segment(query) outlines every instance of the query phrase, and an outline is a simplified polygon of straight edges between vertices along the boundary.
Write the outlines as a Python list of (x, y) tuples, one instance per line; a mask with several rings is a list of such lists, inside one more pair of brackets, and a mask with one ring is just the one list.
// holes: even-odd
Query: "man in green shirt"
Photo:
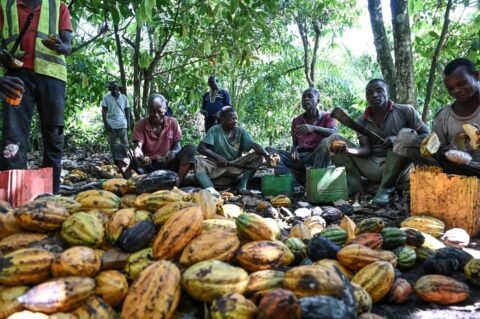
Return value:
[[(333, 154), (332, 159), (336, 166), (342, 166), (346, 167), (348, 187), (351, 194), (363, 190), (360, 178), (362, 176), (371, 182), (380, 184), (372, 203), (382, 206), (387, 206), (398, 181), (407, 181), (412, 159), (420, 158), (419, 147), (421, 140), (429, 133), (429, 129), (413, 106), (394, 103), (388, 97), (388, 85), (383, 79), (373, 79), (366, 85), (366, 98), (368, 106), (364, 114), (357, 119), (357, 123), (381, 136), (383, 140), (373, 139), (364, 135), (358, 134), (359, 147), (337, 134), (331, 135), (328, 139), (328, 144)], [(336, 140), (342, 140), (347, 143), (337, 147), (331, 143)]]
[[(227, 106), (222, 109), (220, 113), (220, 123), (211, 127), (204, 138), (200, 143), (198, 147), (199, 153), (205, 156), (196, 156), (195, 165), (196, 178), (201, 187), (206, 189), (213, 193), (216, 193), (211, 179), (215, 180), (221, 177), (235, 178), (242, 175), (238, 188), (239, 193), (244, 194), (248, 194), (247, 185), (248, 181), (255, 173), (256, 169), (262, 162), (264, 158), (271, 162), (271, 155), (263, 149), (263, 147), (256, 143), (244, 128), (237, 126), (238, 117), (234, 109)], [(252, 149), (255, 151), (245, 155), (241, 155)], [(237, 166), (249, 167), (253, 169), (242, 169)]]

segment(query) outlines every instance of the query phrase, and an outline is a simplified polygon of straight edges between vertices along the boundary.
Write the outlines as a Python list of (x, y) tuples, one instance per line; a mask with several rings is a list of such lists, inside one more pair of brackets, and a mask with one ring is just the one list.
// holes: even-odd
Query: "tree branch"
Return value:
[(152, 74), (152, 76), (156, 76), (164, 74), (175, 70), (183, 68), (187, 66), (195, 63), (201, 61), (211, 58), (216, 56), (218, 54), (211, 54), (211, 55), (194, 60), (184, 64), (165, 70)]
[(71, 52), (72, 54), (80, 50), (97, 40), (101, 36), (109, 30), (108, 25), (106, 24), (103, 26), (102, 27), (97, 35), (93, 37), (89, 40), (85, 42), (84, 42), (78, 46), (73, 48)]
[(153, 70), (159, 61), (162, 57), (162, 53), (165, 48), (172, 37), (176, 26), (180, 10), (180, 8), (182, 1), (179, 1), (176, 10), (172, 26), (171, 27), (168, 31), (166, 39), (165, 39), (160, 47), (156, 52), (155, 55), (147, 69), (150, 74), (154, 71)]
[(314, 22), (313, 20), (313, 27), (315, 35), (314, 41), (314, 45), (312, 53), (312, 57), (310, 67), (310, 78), (312, 82), (313, 85), (309, 85), (314, 87), (315, 77), (315, 71), (317, 56), (319, 45), (319, 41), (321, 33), (321, 26), (319, 21), (315, 20)]
[(135, 43), (129, 39), (124, 36), (126, 35), (122, 35), (122, 39), (134, 49), (135, 49)]
[(301, 21), (301, 17), (297, 17), (297, 25), (302, 42), (304, 50), (304, 71), (306, 78), (307, 81), (310, 87), (313, 87), (313, 82), (310, 76), (309, 67), (310, 63), (309, 62), (309, 46), (307, 33), (308, 31), (306, 27), (305, 22)]
[(452, 6), (452, 0), (448, 0), (447, 3), (444, 16), (444, 21), (441, 33), (436, 47), (433, 55), (426, 89), (426, 93), (424, 105), (422, 113), (422, 120), (425, 121), (428, 119), (429, 106), (431, 99), (435, 78), (435, 74), (439, 56), (445, 40), (446, 34), (447, 34), (450, 22), (449, 16)]

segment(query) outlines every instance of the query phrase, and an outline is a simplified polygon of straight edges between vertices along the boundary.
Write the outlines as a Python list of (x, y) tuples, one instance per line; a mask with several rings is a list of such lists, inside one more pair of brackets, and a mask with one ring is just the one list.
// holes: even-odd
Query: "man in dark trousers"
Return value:
[[(7, 67), (7, 75), (18, 77), (23, 81), (25, 89), (21, 103), (18, 107), (13, 107), (4, 102), (3, 109), (3, 155), (0, 162), (2, 170), (27, 168), (27, 161), (28, 141), (34, 109), (37, 108), (43, 140), (43, 158), (42, 167), (53, 167), (53, 192), (58, 194), (60, 186), (61, 162), (64, 144), (64, 126), (65, 86), (67, 78), (67, 71), (65, 56), (71, 52), (72, 29), (70, 15), (67, 6), (58, 0), (23, 0), (21, 1), (0, 1), (0, 29), (4, 48), (0, 57), (0, 62)], [(21, 63), (13, 63), (11, 54), (16, 55)], [(11, 52), (14, 46), (18, 39), (20, 44), (16, 52)], [(20, 40), (19, 35), (25, 27), (26, 31)]]
[(104, 96), (101, 106), (102, 108), (102, 117), (105, 129), (108, 135), (108, 139), (114, 162), (122, 160), (121, 154), (116, 154), (115, 149), (115, 144), (121, 144), (125, 149), (128, 148), (128, 132), (130, 121), (130, 113), (128, 100), (126, 96), (121, 93), (117, 81), (109, 81), (108, 86), (110, 93)]
[(291, 131), (293, 146), (291, 152), (280, 150), (275, 150), (280, 156), (281, 160), (278, 166), (275, 170), (276, 174), (284, 174), (290, 171), (294, 174), (298, 182), (304, 184), (306, 180), (306, 166), (311, 166), (317, 168), (323, 168), (328, 166), (331, 161), (329, 151), (328, 153), (327, 137), (337, 132), (336, 123), (335, 119), (331, 118), (329, 113), (319, 109), (320, 94), (316, 88), (308, 88), (303, 92), (301, 101), (302, 107), (305, 112), (296, 117), (292, 120)]
[(220, 110), (225, 106), (230, 106), (231, 102), (229, 92), (223, 89), (219, 89), (215, 76), (210, 76), (208, 80), (208, 84), (211, 90), (203, 95), (201, 112), (205, 117), (205, 134), (214, 125), (219, 123), (219, 118)]
[[(332, 153), (331, 158), (337, 167), (342, 166), (346, 168), (349, 192), (353, 194), (362, 191), (361, 175), (371, 183), (380, 184), (372, 203), (381, 206), (387, 206), (398, 182), (408, 180), (412, 159), (420, 157), (419, 152), (419, 146), (422, 139), (430, 133), (429, 129), (413, 106), (409, 105), (399, 104), (389, 100), (387, 83), (382, 79), (372, 79), (366, 86), (366, 98), (368, 105), (364, 113), (355, 121), (362, 126), (382, 137), (382, 140), (374, 139), (369, 136), (358, 134), (359, 146), (334, 133), (326, 139)], [(340, 139), (345, 142), (339, 148), (332, 142)]]

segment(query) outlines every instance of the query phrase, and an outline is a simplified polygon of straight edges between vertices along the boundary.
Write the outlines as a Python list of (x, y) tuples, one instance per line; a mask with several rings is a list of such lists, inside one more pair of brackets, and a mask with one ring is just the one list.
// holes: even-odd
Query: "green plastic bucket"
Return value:
[(266, 175), (261, 178), (261, 191), (264, 196), (276, 196), (281, 194), (289, 196), (293, 195), (293, 186), (294, 176), (290, 174), (285, 175)]
[(307, 179), (306, 184), (307, 200), (311, 203), (329, 203), (341, 199), (348, 199), (348, 191), (346, 173), (344, 167), (329, 167), (327, 168), (308, 168), (306, 175)]

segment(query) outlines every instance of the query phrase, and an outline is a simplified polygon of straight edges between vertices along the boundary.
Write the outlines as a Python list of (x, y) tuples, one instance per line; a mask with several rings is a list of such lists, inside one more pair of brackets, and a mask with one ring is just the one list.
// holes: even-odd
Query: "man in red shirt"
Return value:
[[(167, 110), (166, 98), (159, 94), (151, 94), (148, 100), (148, 117), (140, 120), (135, 124), (133, 135), (134, 148), (132, 152), (135, 160), (127, 155), (127, 151), (123, 148), (124, 161), (118, 161), (117, 164), (125, 177), (131, 176), (130, 167), (137, 170), (140, 168), (142, 173), (147, 173), (161, 169), (166, 169), (174, 171), (179, 175), (177, 183), (179, 187), (185, 176), (192, 167), (195, 162), (195, 146), (190, 144), (182, 148), (180, 146), (180, 141), (182, 137), (182, 132), (180, 126), (175, 118), (166, 116)], [(122, 145), (117, 143), (115, 153), (122, 154)], [(140, 167), (135, 167), (135, 163), (138, 163)], [(132, 165), (128, 166), (131, 161)]]
[(306, 177), (306, 166), (310, 166), (318, 168), (327, 167), (330, 163), (329, 152), (323, 150), (328, 149), (325, 138), (337, 132), (335, 119), (331, 118), (329, 113), (320, 111), (317, 107), (319, 103), (319, 91), (315, 88), (307, 88), (302, 95), (302, 108), (306, 111), (292, 120), (291, 132), (293, 143), (293, 147), (290, 153), (282, 150), (274, 151), (280, 155), (281, 160), (276, 170), (276, 174), (284, 174), (291, 171), (299, 182), (305, 183)]
[[(28, 141), (34, 109), (37, 108), (43, 140), (43, 167), (53, 167), (53, 192), (58, 193), (60, 186), (61, 160), (63, 154), (64, 136), (65, 87), (67, 75), (67, 70), (64, 56), (71, 52), (72, 27), (68, 7), (58, 0), (45, 1), (37, 0), (0, 1), (0, 28), (2, 51), (0, 55), (0, 61), (7, 69), (7, 75), (18, 77), (23, 81), (25, 88), (22, 100), (19, 107), (13, 107), (4, 101), (3, 108), (3, 155), (0, 159), (1, 170), (26, 168), (27, 162)], [(13, 65), (12, 60), (13, 54), (23, 65)], [(19, 35), (25, 29), (23, 37), (19, 40)], [(17, 51), (15, 47), (16, 42), (20, 44)]]

